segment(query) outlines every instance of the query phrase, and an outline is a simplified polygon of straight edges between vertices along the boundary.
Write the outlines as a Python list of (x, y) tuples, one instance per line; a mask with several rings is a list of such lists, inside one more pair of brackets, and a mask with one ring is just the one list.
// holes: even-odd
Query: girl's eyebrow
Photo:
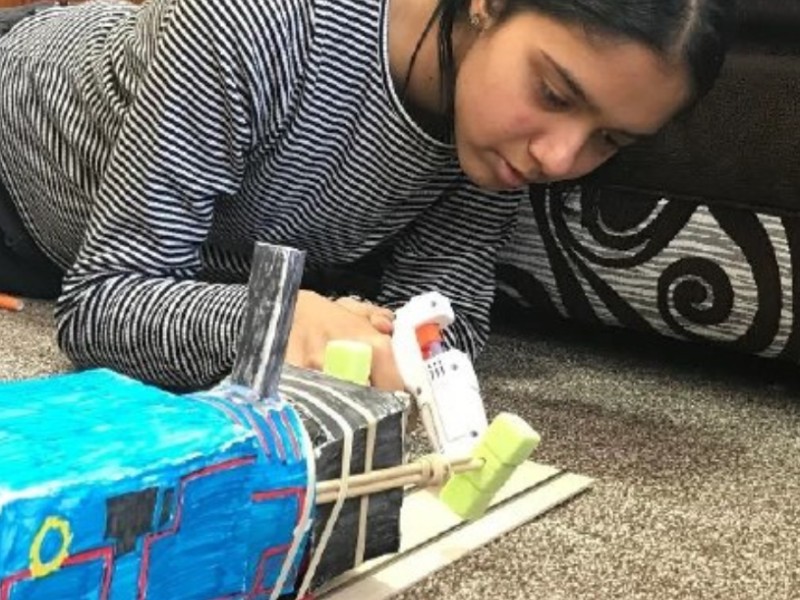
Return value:
[(546, 62), (555, 70), (573, 94), (580, 100), (590, 108), (596, 110), (597, 106), (588, 96), (582, 87), (571, 73), (548, 54), (543, 51), (541, 53)]

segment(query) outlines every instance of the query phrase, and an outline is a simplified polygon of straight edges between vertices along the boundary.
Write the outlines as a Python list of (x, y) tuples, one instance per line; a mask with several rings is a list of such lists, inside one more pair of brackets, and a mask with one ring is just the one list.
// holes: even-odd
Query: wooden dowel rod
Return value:
[[(352, 475), (348, 481), (348, 485), (356, 487), (363, 485), (401, 478), (408, 476), (415, 476), (423, 472), (423, 466), (421, 462), (414, 462), (409, 464), (390, 468), (377, 470), (362, 474)], [(463, 467), (467, 467), (478, 459), (466, 458), (449, 461), (449, 469), (453, 472), (463, 472), (463, 470), (474, 470), (469, 468), (465, 469)], [(318, 483), (317, 492), (320, 493), (339, 489), (340, 479)]]
[[(352, 476), (347, 481), (346, 498), (352, 498), (408, 486), (415, 486), (426, 487), (432, 483), (432, 474), (424, 475), (425, 468), (422, 461), (405, 465)], [(338, 500), (342, 480), (332, 480), (319, 483), (317, 487), (317, 504), (325, 504)], [(465, 458), (450, 461), (449, 473), (460, 473), (481, 469), (484, 463), (482, 460), (474, 458)]]
[[(362, 474), (352, 475), (348, 481), (348, 485), (354, 487), (391, 480), (395, 480), (410, 476), (415, 476), (422, 473), (424, 468), (421, 460), (405, 465), (384, 469), (377, 470)], [(451, 472), (460, 472), (480, 468), (482, 462), (477, 459), (469, 458), (463, 458), (449, 461), (449, 468)], [(319, 483), (317, 487), (317, 493), (338, 490), (340, 485), (339, 479)]]

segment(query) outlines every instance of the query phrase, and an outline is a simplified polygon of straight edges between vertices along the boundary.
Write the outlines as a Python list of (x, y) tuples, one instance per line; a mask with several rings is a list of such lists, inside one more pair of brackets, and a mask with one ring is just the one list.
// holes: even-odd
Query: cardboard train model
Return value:
[(334, 340), (327, 346), (324, 373), (291, 368), (282, 364), (302, 271), (303, 253), (283, 248), (257, 244), (250, 281), (248, 307), (231, 375), (212, 389), (184, 395), (173, 394), (102, 369), (0, 384), (0, 600), (79, 599), (122, 600), (247, 600), (304, 597), (366, 561), (400, 549), (400, 512), (406, 487), (441, 486), (437, 499), (461, 520), (479, 519), (520, 464), (525, 463), (539, 443), (539, 435), (518, 416), (502, 412), (488, 423), (473, 365), (466, 354), (445, 344), (442, 332), (455, 318), (448, 300), (437, 292), (422, 293), (397, 310), (391, 344), (406, 388), (411, 389), (434, 454), (406, 464), (404, 444), (409, 395), (382, 393), (367, 386), (371, 349), (347, 340)]
[(398, 550), (401, 487), (351, 499), (340, 493), (324, 504), (317, 496), (317, 483), (403, 464), (407, 397), (349, 383), (319, 373), (285, 367), (282, 362), (304, 255), (289, 249), (258, 244), (254, 258), (249, 307), (235, 365), (229, 378), (211, 390), (184, 395), (167, 392), (103, 369), (0, 384), (0, 600), (159, 600), (262, 599), (304, 595), (367, 559)]

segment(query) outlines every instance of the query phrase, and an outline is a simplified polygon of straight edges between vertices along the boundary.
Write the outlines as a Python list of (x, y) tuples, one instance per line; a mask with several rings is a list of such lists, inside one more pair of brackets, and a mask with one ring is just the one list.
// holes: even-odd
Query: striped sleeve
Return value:
[(509, 239), (515, 222), (519, 197), (511, 195), (486, 195), (474, 190), (461, 190), (457, 194), (445, 195), (414, 223), (400, 238), (395, 246), (383, 279), (379, 303), (396, 309), (413, 295), (436, 290), (450, 298), (457, 320), (447, 331), (447, 341), (474, 358), (481, 352), (488, 338), (490, 329), (490, 310), (494, 299), (496, 258), (499, 250)]
[[(193, 387), (205, 385), (225, 375), (232, 365), (246, 300), (246, 289), (243, 285), (207, 284), (194, 280), (201, 267), (200, 251), (212, 224), (215, 198), (233, 194), (241, 187), (248, 153), (258, 141), (253, 121), (269, 119), (253, 110), (272, 94), (256, 88), (255, 80), (268, 71), (269, 45), (281, 42), (262, 32), (273, 33), (256, 5), (278, 6), (270, 2), (178, 0), (167, 9), (152, 53), (116, 141), (94, 202), (91, 222), (76, 262), (68, 273), (56, 313), (59, 344), (77, 365), (102, 365), (162, 386)], [(246, 43), (260, 38), (260, 46)]]

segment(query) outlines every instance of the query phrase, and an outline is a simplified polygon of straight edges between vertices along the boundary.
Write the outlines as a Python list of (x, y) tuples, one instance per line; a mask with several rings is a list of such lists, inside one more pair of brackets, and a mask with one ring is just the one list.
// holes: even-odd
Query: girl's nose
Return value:
[(529, 144), (529, 151), (534, 160), (541, 166), (542, 176), (546, 180), (555, 181), (569, 178), (574, 171), (580, 155), (587, 142), (588, 137), (585, 131), (579, 127), (569, 128), (565, 127), (550, 131), (531, 140)]

